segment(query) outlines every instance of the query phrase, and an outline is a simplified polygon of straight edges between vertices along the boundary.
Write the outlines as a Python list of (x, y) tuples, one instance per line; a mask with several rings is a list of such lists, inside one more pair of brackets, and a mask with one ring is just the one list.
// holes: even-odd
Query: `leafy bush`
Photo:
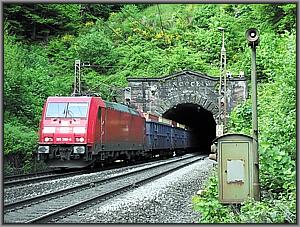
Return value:
[[(258, 73), (265, 73), (268, 82), (260, 83), (258, 87), (258, 109), (259, 131), (259, 146), (260, 180), (262, 197), (262, 201), (258, 202), (250, 199), (243, 204), (237, 215), (231, 215), (235, 213), (231, 206), (223, 206), (216, 201), (214, 196), (217, 186), (213, 179), (207, 187), (212, 194), (203, 194), (202, 197), (197, 199), (196, 208), (201, 214), (202, 219), (199, 222), (220, 223), (232, 222), (243, 223), (296, 223), (296, 110), (296, 81), (295, 36), (293, 31), (277, 37), (272, 34), (267, 35), (265, 41), (262, 43), (260, 51), (261, 63), (267, 70), (263, 70)], [(240, 133), (251, 135), (251, 103), (249, 99), (245, 103), (238, 105), (231, 114), (230, 123), (230, 131)], [(271, 49), (267, 43), (272, 43)], [(210, 204), (205, 207), (205, 203)]]
[(238, 222), (245, 223), (296, 223), (296, 203), (291, 202), (296, 200), (295, 196), (290, 202), (286, 197), (284, 197), (279, 200), (267, 198), (269, 199), (264, 201), (258, 202), (251, 199), (247, 200), (243, 205), (239, 214), (237, 217)]
[[(262, 187), (266, 190), (282, 191), (290, 189), (294, 191), (295, 185), (296, 135), (296, 82), (295, 35), (287, 33), (276, 39), (273, 35), (266, 36), (266, 40), (262, 42), (261, 57), (262, 64), (269, 70), (265, 71), (270, 82), (258, 85), (258, 108), (259, 132), (260, 177)], [(251, 111), (250, 100), (239, 106), (231, 113), (231, 131), (245, 133), (249, 135), (251, 118)], [(274, 44), (269, 48), (268, 42)]]
[(4, 124), (4, 154), (19, 154), (24, 156), (25, 157), (29, 157), (36, 148), (38, 139), (38, 134), (33, 130), (23, 125), (15, 119), (11, 121)]
[(211, 177), (209, 179), (206, 184), (205, 190), (203, 190), (200, 196), (195, 196), (193, 197), (194, 209), (200, 212), (200, 216), (199, 223), (230, 223), (234, 222), (234, 216), (233, 212), (228, 209), (227, 208), (227, 207), (219, 203), (218, 196), (218, 189), (217, 187), (218, 183), (218, 179), (215, 171)]
[[(10, 117), (10, 120), (4, 124), (4, 144), (3, 142), (4, 163), (3, 170), (5, 175), (22, 174), (31, 172), (36, 171), (41, 171), (47, 169), (47, 168), (43, 162), (36, 162), (35, 158), (35, 154), (37, 150), (38, 140), (38, 135), (35, 130), (23, 125), (20, 120), (14, 117)], [(4, 114), (7, 115), (7, 112)]]
[[(261, 35), (261, 41), (257, 50), (258, 102), (259, 132), (260, 176), (263, 198), (262, 202), (246, 201), (238, 212), (232, 207), (227, 207), (218, 203), (215, 176), (210, 180), (210, 184), (201, 197), (195, 197), (196, 208), (202, 215), (200, 221), (205, 223), (230, 222), (280, 223), (287, 222), (295, 222), (296, 160), (296, 35), (296, 4), (169, 4), (136, 6), (128, 4), (111, 6), (69, 4), (42, 4), (23, 6), (23, 5), (6, 5), (4, 15), (10, 26), (5, 23), (4, 44), (4, 155), (14, 164), (30, 169), (30, 156), (37, 143), (37, 129), (43, 103), (49, 95), (70, 95), (73, 89), (74, 60), (79, 59), (83, 62), (89, 61), (98, 67), (84, 68), (82, 72), (83, 88), (87, 91), (95, 91), (108, 100), (112, 95), (112, 90), (126, 86), (126, 77), (157, 77), (185, 69), (200, 71), (215, 76), (219, 76), (219, 59), (222, 39), (218, 27), (225, 27), (225, 44), (228, 62), (227, 67), (234, 75), (243, 70), (248, 78), (251, 72), (250, 65), (250, 53), (244, 35), (245, 30), (251, 27), (257, 27)], [(238, 105), (231, 114), (230, 131), (251, 135), (251, 101)], [(42, 30), (51, 31), (49, 37), (44, 34), (45, 40), (39, 44), (30, 39), (22, 39), (21, 35), (34, 36), (43, 31), (34, 32), (32, 22), (40, 25)], [(22, 21), (13, 17), (23, 11)], [(56, 22), (52, 15), (57, 15), (61, 21)], [(34, 6), (43, 11), (35, 13)], [(10, 34), (19, 34), (17, 38)], [(8, 173), (12, 169), (7, 165)], [(96, 17), (104, 17), (104, 21)]]
[(80, 34), (76, 39), (75, 44), (78, 58), (84, 62), (88, 62), (92, 64), (98, 65), (99, 68), (105, 69), (105, 73), (107, 71), (107, 67), (113, 66), (116, 60), (116, 56), (114, 52), (114, 46), (109, 36), (106, 35), (103, 26), (99, 20), (92, 28), (85, 33)]
[(194, 205), (194, 209), (200, 213), (199, 223), (296, 223), (296, 196), (295, 191), (285, 194), (281, 194), (278, 198), (274, 198), (274, 193), (263, 194), (260, 202), (254, 200), (250, 198), (240, 205), (224, 205), (219, 203), (218, 198), (218, 179), (216, 175), (216, 171), (213, 171), (213, 175), (209, 178), (201, 195), (194, 196), (192, 200)]
[(27, 46), (16, 41), (14, 37), (10, 36), (5, 33), (4, 42), (4, 65), (5, 63), (4, 72), (4, 106), (5, 110), (16, 116), (20, 119), (23, 119), (23, 123), (30, 127), (37, 127), (39, 122), (43, 104), (45, 100), (52, 92), (52, 86), (50, 86), (51, 79), (50, 75), (51, 67), (48, 67), (48, 62), (43, 49), (41, 46)]
[(38, 137), (37, 133), (33, 130), (21, 124), (18, 119), (14, 118), (4, 124), (4, 142), (3, 146), (4, 150), (5, 162), (4, 168), (5, 174), (15, 173), (15, 169), (22, 169), (20, 173), (24, 173), (28, 172), (32, 169), (34, 164), (33, 161), (33, 155), (37, 148)]

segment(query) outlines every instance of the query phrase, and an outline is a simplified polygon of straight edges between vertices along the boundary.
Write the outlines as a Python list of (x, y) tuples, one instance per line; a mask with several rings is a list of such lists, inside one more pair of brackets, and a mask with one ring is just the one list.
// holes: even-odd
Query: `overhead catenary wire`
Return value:
[[(97, 18), (94, 18), (98, 21), (100, 21), (100, 23), (114, 33), (115, 35), (121, 39), (123, 39), (124, 43), (138, 55), (141, 59), (146, 59), (142, 56), (141, 56), (139, 52), (120, 35), (116, 32), (114, 28), (111, 27), (104, 21)], [(137, 22), (145, 28), (151, 30), (151, 27), (153, 28), (155, 27), (151, 26), (152, 27), (147, 26), (147, 27), (136, 19), (136, 17), (132, 16), (131, 13), (126, 10), (123, 9), (121, 12), (125, 15), (124, 12), (131, 17)], [(164, 35), (164, 31), (162, 23), (161, 14), (158, 4), (157, 6), (159, 14), (161, 28)], [(115, 68), (115, 66), (103, 66), (92, 64), (91, 67), (95, 67), (110, 68)], [(108, 80), (114, 77), (115, 76), (111, 76), (102, 82), (103, 84)], [(150, 62), (149, 61), (148, 66), (152, 66), (154, 64)], [(130, 21), (132, 22), (131, 19)]]
[[(121, 12), (126, 16), (124, 13), (125, 13), (129, 16), (131, 17), (137, 22), (141, 25), (147, 30), (149, 31), (153, 31), (155, 30), (155, 26), (151, 25), (152, 26), (147, 26), (142, 23), (134, 16), (129, 12), (127, 10), (123, 9), (122, 10)], [(161, 15), (161, 12), (158, 4), (157, 3), (157, 7), (159, 15), (160, 21), (160, 25), (163, 37), (164, 37), (164, 39), (166, 38), (165, 35), (166, 34), (164, 29), (163, 27)], [(131, 22), (132, 22), (129, 18), (127, 19)], [(151, 62), (150, 65), (152, 65)]]
[[(103, 23), (102, 24), (110, 30), (116, 35), (120, 38), (122, 39), (123, 37), (120, 36), (114, 29), (107, 25), (104, 21), (99, 19), (100, 18), (94, 17), (95, 20), (99, 22), (99, 21)], [(134, 46), (131, 46), (128, 42), (124, 40), (125, 44), (126, 44), (141, 57), (137, 51), (132, 47)], [(115, 66), (103, 66), (103, 68), (112, 68)], [(101, 67), (98, 65), (92, 64), (91, 67)], [(88, 10), (90, 11), (89, 8)]]
[[(155, 27), (151, 25), (152, 26), (147, 26), (142, 23), (134, 16), (129, 12), (127, 10), (123, 9), (122, 9), (121, 13), (122, 11), (123, 15), (125, 15), (124, 12), (131, 17), (135, 19), (134, 20), (144, 27), (146, 29), (150, 31), (151, 31), (151, 27), (154, 31), (155, 29)], [(162, 21), (160, 9), (158, 3), (157, 6), (159, 14), (161, 28), (163, 35), (164, 37), (166, 33), (165, 33), (162, 23)], [(150, 63), (149, 65), (151, 66), (152, 64)], [(132, 22), (131, 19), (130, 21)]]
[[(112, 28), (103, 21), (98, 19), (96, 20), (102, 22), (102, 24), (110, 30), (116, 35), (120, 38), (122, 39), (122, 37)], [(106, 81), (113, 78), (116, 75), (112, 75), (110, 76), (103, 81), (101, 83), (107, 86), (107, 87), (111, 87), (112, 89), (112, 86), (116, 89), (117, 88), (118, 88), (117, 86), (109, 85), (105, 84)], [(128, 42), (124, 40), (125, 44), (129, 46), (132, 50), (142, 58), (143, 58), (133, 47), (133, 46), (128, 43)], [(101, 67), (103, 66), (93, 64), (88, 65), (91, 67)], [(103, 68), (114, 68), (114, 66), (110, 66), (106, 67), (104, 65)], [(97, 85), (96, 89), (98, 87)], [(93, 89), (95, 89), (94, 87)]]
[[(122, 39), (123, 37), (120, 36), (114, 29), (109, 26), (104, 22), (102, 21), (104, 26), (111, 30), (112, 32), (120, 38)], [(132, 46), (125, 40), (124, 39), (125, 44), (126, 44), (134, 51), (141, 57), (137, 51), (132, 47), (134, 46)]]
[(137, 22), (145, 28), (145, 29), (150, 30), (152, 29), (150, 28), (156, 28), (153, 26), (147, 26), (142, 23), (134, 16), (129, 12), (128, 11), (123, 9), (121, 12), (124, 14), (124, 12), (131, 17)]
[[(108, 80), (114, 77), (114, 75), (112, 75), (110, 76), (103, 81), (100, 81), (101, 84), (106, 86), (106, 87), (110, 88), (111, 92), (113, 92), (113, 88), (115, 91), (120, 90), (120, 88), (116, 86), (111, 84), (109, 85), (105, 83)], [(121, 38), (122, 38), (114, 29), (104, 23), (103, 24), (103, 25), (110, 29), (113, 32), (118, 36)], [(141, 56), (128, 42), (124, 41), (129, 47), (141, 57)], [(88, 93), (89, 92), (98, 88), (101, 85), (99, 85), (91, 89), (89, 89)], [(94, 65), (89, 65), (92, 66), (96, 66)]]
[[(109, 85), (105, 83), (107, 80), (111, 79), (116, 75), (111, 75), (103, 81), (100, 81), (101, 84), (104, 85), (112, 90), (120, 90), (120, 88), (111, 84)], [(122, 39), (124, 38), (120, 35), (111, 27), (102, 20), (97, 19), (99, 18), (94, 18), (98, 21), (102, 22), (102, 26), (103, 25), (110, 30), (117, 36)], [(123, 40), (125, 44), (131, 48), (135, 53), (143, 59), (144, 59), (134, 47), (125, 40)], [(116, 67), (114, 66), (104, 66), (93, 64), (88, 65), (91, 67), (112, 68)], [(135, 19), (135, 21), (142, 25), (143, 27), (147, 29), (147, 27), (141, 23), (133, 16), (128, 12), (124, 10), (123, 10), (122, 13), (124, 14), (123, 11), (124, 11), (130, 16)], [(101, 85), (99, 85), (90, 90), (89, 88), (89, 91), (93, 90), (99, 87)], [(161, 27), (163, 30), (161, 16), (160, 17)], [(150, 62), (148, 65), (152, 65)], [(162, 30), (163, 34), (165, 32)], [(160, 11), (159, 11), (159, 15), (160, 15)], [(131, 19), (130, 21), (132, 22)], [(153, 25), (152, 27), (154, 28)], [(150, 31), (149, 27), (148, 28)], [(159, 7), (158, 9), (159, 10)]]
[[(149, 27), (151, 26), (147, 26), (142, 23), (134, 16), (129, 12), (128, 11), (123, 9), (121, 12), (124, 14), (124, 12), (131, 17), (137, 22), (141, 25), (146, 29), (150, 30), (151, 32), (151, 28), (155, 28), (154, 29), (156, 28), (153, 26)], [(160, 26), (163, 33), (164, 35), (165, 33), (162, 23), (160, 8), (159, 7), (157, 3), (157, 5), (158, 10), (160, 21)], [(129, 20), (132, 22), (130, 19)]]
[[(115, 30), (108, 25), (102, 20), (99, 20), (98, 18), (94, 18), (98, 21), (101, 21), (103, 25), (113, 32), (116, 35), (120, 38), (123, 39), (123, 37), (118, 34)], [(123, 9), (121, 12), (125, 15), (124, 12), (128, 14), (131, 17), (137, 22), (145, 28), (150, 30), (148, 25), (148, 28), (143, 24), (136, 19), (131, 13), (126, 10)], [(125, 40), (124, 39), (124, 43), (130, 47), (135, 53), (143, 59), (145, 58), (141, 56), (137, 50)], [(160, 10), (158, 4), (157, 5), (157, 6), (159, 13), (161, 28), (164, 35), (165, 33), (162, 24), (161, 15)], [(114, 68), (114, 66), (99, 66), (94, 64), (90, 66), (93, 67), (111, 68)], [(150, 66), (153, 64), (149, 63)], [(153, 26), (150, 27), (154, 28)], [(132, 22), (131, 19), (130, 21)]]
[[(123, 39), (123, 37), (119, 35), (116, 31), (104, 22), (102, 20), (102, 24), (109, 29), (116, 35), (120, 38)], [(146, 59), (142, 56), (141, 56), (137, 50), (135, 50), (135, 48), (131, 45), (125, 40), (124, 39), (124, 43), (130, 47), (138, 56), (140, 56), (141, 59)], [(153, 64), (149, 63), (147, 64), (151, 66)]]

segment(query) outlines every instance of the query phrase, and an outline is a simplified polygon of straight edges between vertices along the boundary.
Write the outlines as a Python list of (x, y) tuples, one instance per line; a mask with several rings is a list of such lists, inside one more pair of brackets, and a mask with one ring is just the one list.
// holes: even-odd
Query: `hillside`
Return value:
[[(296, 4), (130, 4), (120, 5), (82, 4), (7, 4), (3, 5), (4, 31), (4, 96), (3, 100), (4, 134), (4, 173), (11, 173), (20, 167), (24, 173), (32, 169), (32, 152), (36, 149), (38, 136), (37, 131), (44, 101), (48, 96), (61, 95), (70, 95), (73, 89), (74, 61), (78, 59), (93, 66), (83, 68), (82, 84), (85, 91), (98, 93), (105, 99), (110, 100), (115, 91), (126, 86), (128, 77), (158, 77), (184, 70), (191, 70), (218, 77), (219, 73), (220, 50), (222, 39), (218, 27), (225, 27), (225, 45), (227, 53), (227, 69), (235, 76), (242, 70), (250, 80), (250, 50), (245, 39), (245, 31), (251, 27), (257, 28), (262, 36), (257, 52), (258, 100), (260, 171), (260, 178), (263, 196), (261, 203), (250, 201), (243, 206), (237, 217), (231, 209), (218, 204), (216, 193), (216, 178), (212, 177), (208, 186), (210, 193), (204, 194), (202, 198), (195, 198), (195, 206), (202, 214), (200, 221), (212, 223), (220, 222), (295, 223), (296, 219)], [(239, 105), (231, 115), (230, 131), (244, 133), (250, 135), (251, 123), (251, 104), (249, 99), (246, 103)]]

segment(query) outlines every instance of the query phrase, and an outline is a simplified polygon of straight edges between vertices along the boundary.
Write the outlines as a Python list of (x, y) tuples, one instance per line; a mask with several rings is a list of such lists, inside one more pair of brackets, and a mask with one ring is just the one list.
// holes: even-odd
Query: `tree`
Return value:
[(48, 40), (49, 36), (56, 36), (68, 32), (77, 33), (77, 29), (80, 25), (80, 5), (76, 4), (17, 4), (7, 3), (3, 5), (4, 18), (9, 24), (11, 28), (10, 31), (15, 34), (21, 38), (29, 39), (34, 40)]

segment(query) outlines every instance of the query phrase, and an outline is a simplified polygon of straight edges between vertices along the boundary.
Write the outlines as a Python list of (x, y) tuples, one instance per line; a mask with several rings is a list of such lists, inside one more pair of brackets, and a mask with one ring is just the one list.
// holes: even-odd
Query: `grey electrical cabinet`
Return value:
[(257, 146), (257, 142), (250, 136), (239, 134), (226, 134), (217, 138), (213, 141), (217, 146), (218, 175), (219, 183), (218, 185), (219, 189), (219, 201), (222, 203), (240, 203), (245, 201), (249, 197), (259, 200), (260, 199), (258, 169), (258, 157), (257, 150), (252, 146)]

